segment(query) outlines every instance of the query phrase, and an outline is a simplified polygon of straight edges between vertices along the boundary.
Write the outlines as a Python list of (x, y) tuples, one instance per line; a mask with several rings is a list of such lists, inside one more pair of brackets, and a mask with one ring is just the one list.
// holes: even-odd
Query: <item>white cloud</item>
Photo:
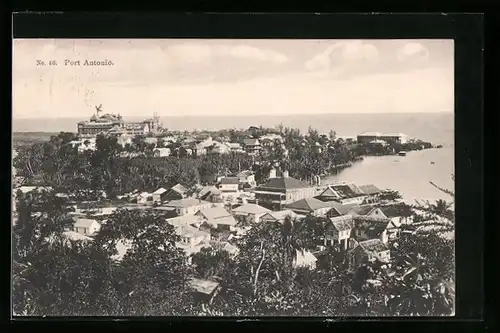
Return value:
[(217, 58), (232, 58), (255, 61), (268, 62), (280, 64), (286, 63), (288, 60), (286, 56), (276, 51), (268, 50), (246, 45), (205, 45), (193, 43), (182, 44), (174, 45), (168, 48), (168, 54), (173, 56), (180, 64), (185, 63), (206, 63)]
[(306, 62), (305, 67), (311, 71), (328, 72), (331, 74), (339, 74), (350, 69), (350, 68), (359, 66), (374, 65), (379, 61), (379, 52), (376, 46), (370, 43), (366, 43), (356, 40), (354, 41), (344, 41), (336, 43), (328, 48), (323, 52), (315, 56)]
[(407, 42), (403, 47), (399, 48), (397, 52), (397, 56), (398, 60), (402, 62), (419, 63), (423, 63), (427, 61), (429, 57), (429, 52), (427, 48), (420, 43), (416, 42)]

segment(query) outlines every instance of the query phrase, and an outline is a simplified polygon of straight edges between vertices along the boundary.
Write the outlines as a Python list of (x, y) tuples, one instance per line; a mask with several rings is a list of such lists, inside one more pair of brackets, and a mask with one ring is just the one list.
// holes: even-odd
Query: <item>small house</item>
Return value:
[(171, 149), (169, 148), (155, 148), (153, 151), (153, 156), (156, 157), (166, 157), (170, 156), (171, 152)]
[(240, 206), (232, 210), (232, 214), (238, 219), (242, 219), (246, 222), (251, 223), (256, 223), (260, 222), (260, 218), (264, 215), (272, 211), (256, 204), (247, 203)]
[(317, 196), (317, 198), (323, 201), (334, 201), (338, 202), (342, 204), (361, 204), (367, 196), (358, 186), (352, 183), (341, 183), (339, 184), (328, 185), (326, 189)]
[(363, 203), (367, 204), (376, 203), (379, 201), (379, 196), (382, 191), (374, 185), (372, 184), (366, 184), (368, 185), (363, 185), (359, 186), (359, 188), (366, 196)]
[(243, 148), (242, 147), (239, 143), (235, 143), (231, 142), (232, 143), (228, 143), (229, 148), (231, 153), (240, 153), (244, 152)]
[(181, 216), (183, 215), (194, 214), (203, 209), (212, 207), (212, 203), (197, 199), (191, 198), (185, 198), (187, 199), (174, 200), (167, 203), (163, 206), (173, 208), (177, 214), (177, 215)]
[(137, 197), (137, 203), (140, 204), (144, 205), (153, 202), (153, 198), (152, 194), (151, 194), (147, 192), (141, 192)]
[(196, 297), (203, 301), (209, 300), (213, 298), (217, 294), (220, 289), (220, 285), (218, 282), (209, 280), (196, 278), (192, 278), (189, 282), (189, 286), (193, 291)]
[(310, 214), (314, 216), (326, 216), (327, 212), (331, 210), (331, 204), (327, 203), (315, 198), (304, 198), (306, 199), (301, 199), (297, 201), (287, 205), (286, 208), (293, 211), (297, 214), (306, 215)]
[(187, 198), (188, 194), (188, 189), (184, 186), (181, 184), (177, 184), (175, 185), (169, 189), (165, 195), (164, 200), (179, 200)]
[(352, 216), (347, 215), (345, 216), (340, 216), (331, 218), (329, 223), (325, 226), (325, 236), (324, 240), (325, 242), (325, 246), (329, 245), (332, 246), (335, 244), (339, 244), (343, 250), (347, 250), (348, 246), (348, 242), (351, 235), (352, 229), (354, 228), (355, 224)]
[(192, 225), (190, 226), (195, 226), (200, 225), (202, 221), (198, 215), (190, 214), (189, 215), (185, 215), (168, 218), (166, 220), (167, 223), (175, 227), (185, 226)]
[(202, 188), (201, 189), (198, 193), (198, 198), (202, 200), (213, 202), (217, 201), (218, 198), (221, 194), (220, 190), (215, 186), (213, 185), (209, 185), (211, 186), (206, 186)]
[(181, 238), (179, 243), (185, 246), (194, 247), (198, 245), (203, 242), (208, 243), (210, 240), (210, 233), (200, 230), (190, 225), (184, 225), (176, 228), (175, 230), (176, 234)]
[(261, 145), (258, 139), (253, 138), (249, 138), (244, 140), (244, 149), (248, 154), (252, 154), (253, 155), (258, 154), (261, 149)]
[(163, 188), (159, 188), (159, 189), (152, 193), (152, 199), (154, 203), (160, 203), (165, 199), (167, 192), (167, 190)]
[(221, 230), (229, 230), (237, 224), (237, 222), (233, 216), (228, 211), (221, 207), (210, 207), (212, 208), (207, 208), (197, 211), (196, 215), (201, 217), (205, 221), (213, 228)]
[(73, 225), (73, 231), (80, 234), (85, 236), (89, 236), (93, 235), (100, 230), (101, 226), (101, 225), (97, 220), (91, 219), (80, 218), (76, 220), (76, 221)]
[(251, 187), (255, 187), (256, 185), (255, 175), (254, 172), (249, 170), (245, 170), (237, 174), (238, 179), (240, 184), (249, 184)]
[(372, 239), (355, 243), (354, 247), (348, 251), (348, 260), (350, 268), (358, 267), (361, 265), (378, 261), (384, 263), (388, 263), (390, 260), (390, 251), (388, 247), (378, 239)]
[(239, 192), (239, 179), (236, 177), (224, 177), (223, 179), (222, 177), (220, 184), (219, 189), (222, 194), (222, 195), (227, 194), (235, 194)]
[(296, 255), (293, 261), (293, 267), (295, 268), (299, 268), (303, 267), (308, 268), (313, 271), (316, 267), (317, 258), (309, 251), (304, 249), (301, 250), (296, 250)]
[(265, 222), (276, 222), (283, 223), (287, 217), (288, 217), (293, 220), (299, 217), (298, 216), (298, 215), (291, 210), (280, 210), (282, 211), (278, 211), (270, 212), (265, 214), (260, 217), (260, 222), (264, 223)]

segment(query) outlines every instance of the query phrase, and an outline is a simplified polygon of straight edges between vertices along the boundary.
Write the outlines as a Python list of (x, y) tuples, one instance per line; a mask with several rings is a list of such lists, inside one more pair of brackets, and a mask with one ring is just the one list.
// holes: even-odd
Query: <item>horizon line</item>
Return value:
[[(231, 114), (212, 115), (202, 114), (178, 115), (159, 115), (160, 118), (164, 117), (167, 118), (176, 118), (199, 117), (231, 117), (235, 118), (254, 117), (268, 117), (291, 116), (313, 116), (336, 115), (394, 115), (427, 114), (454, 114), (454, 110), (450, 110), (446, 111), (420, 112), (378, 112), (374, 113), (370, 112), (336, 113), (297, 113), (275, 114), (277, 115), (266, 113), (268, 114), (237, 114), (239, 115)], [(12, 117), (12, 120), (25, 120), (52, 119), (56, 120), (59, 119), (82, 119), (78, 116), (74, 116), (72, 117)], [(146, 115), (142, 116), (138, 115), (125, 115), (121, 114), (122, 117), (139, 118), (150, 117)]]

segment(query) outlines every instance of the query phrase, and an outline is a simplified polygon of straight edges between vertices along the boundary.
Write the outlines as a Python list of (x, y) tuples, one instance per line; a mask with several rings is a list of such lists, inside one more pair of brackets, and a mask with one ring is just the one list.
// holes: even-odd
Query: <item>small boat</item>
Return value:
[(406, 152), (405, 151), (401, 151), (397, 154), (400, 156), (406, 156)]
[(429, 163), (434, 164), (436, 163), (432, 161)]

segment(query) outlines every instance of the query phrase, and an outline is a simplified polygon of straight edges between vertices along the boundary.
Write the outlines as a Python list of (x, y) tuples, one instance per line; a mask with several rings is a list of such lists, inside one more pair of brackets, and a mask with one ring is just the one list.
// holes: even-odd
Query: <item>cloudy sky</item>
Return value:
[[(124, 116), (143, 116), (156, 112), (162, 116), (203, 115), (227, 115), (353, 113), (454, 112), (454, 87), (453, 40), (183, 40), (179, 39), (159, 40), (64, 40), (32, 39), (14, 41), (13, 54), (13, 118), (35, 118), (88, 117), (95, 111), (94, 105), (103, 104), (103, 112), (118, 113)], [(64, 66), (65, 59), (80, 61), (82, 65), (84, 60), (112, 61), (114, 66), (88, 67), (84, 66)], [(37, 60), (56, 61), (58, 66), (37, 66)]]

